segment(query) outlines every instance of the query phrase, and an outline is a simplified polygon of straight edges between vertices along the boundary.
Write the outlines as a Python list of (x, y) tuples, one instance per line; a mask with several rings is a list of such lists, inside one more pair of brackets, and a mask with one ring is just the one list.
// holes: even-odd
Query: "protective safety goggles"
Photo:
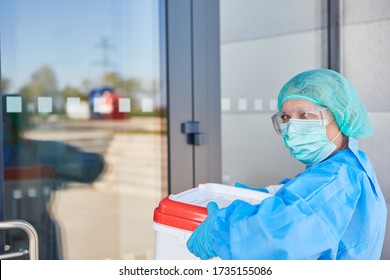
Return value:
[(326, 125), (330, 123), (334, 118), (332, 112), (327, 108), (298, 108), (291, 110), (285, 110), (278, 112), (271, 117), (274, 128), (276, 132), (280, 135), (282, 135), (281, 125), (288, 123), (290, 119), (311, 120), (323, 120), (323, 122), (319, 122), (319, 125)]

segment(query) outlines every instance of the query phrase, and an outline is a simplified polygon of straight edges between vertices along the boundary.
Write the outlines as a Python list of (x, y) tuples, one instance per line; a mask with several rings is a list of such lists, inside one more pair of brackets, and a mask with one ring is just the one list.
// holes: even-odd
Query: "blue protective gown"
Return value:
[(371, 164), (366, 155), (357, 148), (357, 140), (350, 138), (348, 149), (338, 151), (335, 155), (320, 163), (307, 167), (306, 171), (298, 175), (294, 179), (287, 181), (281, 189), (272, 197), (265, 199), (260, 205), (251, 205), (243, 201), (237, 200), (228, 207), (219, 210), (216, 221), (211, 227), (211, 234), (214, 252), (222, 259), (379, 259), (384, 239), (387, 211), (385, 201)]

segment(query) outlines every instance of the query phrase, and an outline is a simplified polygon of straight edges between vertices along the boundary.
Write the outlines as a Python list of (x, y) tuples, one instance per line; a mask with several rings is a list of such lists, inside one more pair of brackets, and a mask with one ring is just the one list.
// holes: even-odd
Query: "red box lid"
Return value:
[(252, 190), (214, 183), (207, 183), (205, 184), (199, 184), (198, 187), (189, 189), (181, 193), (175, 195), (173, 194), (160, 201), (159, 205), (154, 212), (154, 222), (164, 225), (173, 227), (185, 230), (192, 231), (207, 217), (207, 210), (206, 205), (212, 201), (216, 202), (220, 208), (226, 207), (231, 204), (234, 200), (239, 199), (246, 201), (251, 204), (257, 204), (267, 197), (272, 196), (269, 194)]
[(154, 216), (153, 220), (157, 223), (181, 229), (191, 231), (195, 230), (197, 226), (201, 224), (207, 216), (207, 208), (202, 206), (195, 205), (182, 202), (170, 199), (169, 196), (161, 200), (158, 207), (154, 211)]

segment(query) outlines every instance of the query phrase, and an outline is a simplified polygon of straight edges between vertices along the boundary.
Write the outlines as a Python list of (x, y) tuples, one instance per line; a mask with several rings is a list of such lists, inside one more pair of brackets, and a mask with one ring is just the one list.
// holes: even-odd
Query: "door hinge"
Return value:
[(201, 133), (200, 130), (200, 124), (199, 122), (187, 121), (188, 122), (181, 123), (181, 131), (182, 133), (187, 134), (187, 143), (191, 145), (201, 145), (206, 143), (206, 133)]

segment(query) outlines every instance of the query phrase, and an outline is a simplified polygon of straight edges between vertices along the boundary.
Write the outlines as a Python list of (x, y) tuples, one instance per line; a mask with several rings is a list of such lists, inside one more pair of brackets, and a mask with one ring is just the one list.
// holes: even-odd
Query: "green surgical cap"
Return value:
[(331, 110), (335, 117), (338, 126), (343, 134), (355, 138), (360, 138), (369, 136), (374, 133), (366, 110), (355, 90), (351, 84), (339, 73), (328, 69), (316, 69), (303, 72), (295, 76), (284, 85), (280, 91), (278, 98), (278, 110), (280, 111), (284, 102), (291, 100), (303, 100), (308, 101), (318, 106), (324, 106)]

